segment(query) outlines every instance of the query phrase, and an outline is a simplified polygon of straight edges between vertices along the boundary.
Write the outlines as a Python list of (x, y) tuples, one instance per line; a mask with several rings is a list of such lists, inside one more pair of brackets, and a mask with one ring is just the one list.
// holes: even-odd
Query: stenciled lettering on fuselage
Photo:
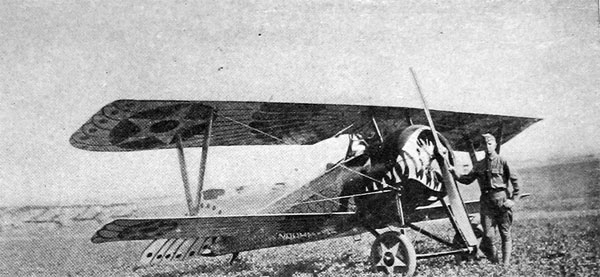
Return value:
[(335, 230), (321, 230), (323, 231), (315, 232), (304, 232), (282, 233), (278, 233), (277, 236), (278, 239), (286, 241), (300, 241), (313, 239), (315, 238), (326, 237), (334, 235), (337, 233)]

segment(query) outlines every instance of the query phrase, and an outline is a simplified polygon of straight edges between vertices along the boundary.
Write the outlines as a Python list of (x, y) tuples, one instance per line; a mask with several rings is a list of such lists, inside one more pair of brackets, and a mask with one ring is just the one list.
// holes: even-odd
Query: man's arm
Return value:
[(452, 172), (454, 176), (456, 181), (461, 183), (464, 184), (469, 185), (475, 181), (477, 177), (477, 176), (474, 169), (473, 169), (468, 173), (464, 175), (458, 176), (456, 173), (456, 172), (453, 167), (451, 171)]
[(511, 171), (509, 166), (507, 162), (505, 160), (504, 165), (504, 171), (508, 178), (508, 179), (512, 185), (513, 189), (512, 197), (511, 197), (514, 201), (518, 201), (519, 200), (520, 188), (518, 181), (518, 177), (515, 171)]

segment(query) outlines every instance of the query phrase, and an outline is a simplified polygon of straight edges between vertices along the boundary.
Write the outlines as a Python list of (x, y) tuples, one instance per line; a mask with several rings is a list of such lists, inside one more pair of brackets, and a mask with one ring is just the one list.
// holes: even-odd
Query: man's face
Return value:
[(495, 152), (497, 144), (496, 144), (495, 140), (490, 139), (486, 139), (485, 143), (485, 151), (487, 154), (491, 154), (491, 153)]

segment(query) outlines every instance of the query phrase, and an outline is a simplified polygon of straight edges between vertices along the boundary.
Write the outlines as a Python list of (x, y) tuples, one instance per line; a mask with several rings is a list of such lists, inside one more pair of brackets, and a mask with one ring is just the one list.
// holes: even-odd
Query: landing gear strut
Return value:
[[(479, 224), (471, 222), (471, 224), (478, 242), (474, 250), (470, 253), (459, 253), (454, 256), (456, 263), (459, 264), (464, 261), (468, 261), (477, 260), (484, 258), (485, 256), (481, 250), (480, 251), (480, 246), (483, 235), (483, 229)], [(462, 243), (459, 235), (457, 233), (454, 237), (453, 242), (454, 244), (459, 245)]]
[(392, 276), (411, 276), (414, 274), (416, 267), (416, 253), (414, 247), (407, 236), (395, 231), (388, 231), (377, 237), (372, 246), (370, 259), (373, 265), (373, 269), (378, 272), (383, 272)]

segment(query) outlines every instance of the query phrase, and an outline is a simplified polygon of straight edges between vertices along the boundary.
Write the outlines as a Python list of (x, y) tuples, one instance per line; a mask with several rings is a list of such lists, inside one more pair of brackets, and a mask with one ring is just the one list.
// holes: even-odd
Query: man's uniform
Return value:
[[(484, 233), (481, 244), (481, 249), (488, 258), (493, 262), (497, 262), (498, 260), (493, 242), (494, 226), (498, 226), (502, 242), (503, 264), (509, 265), (512, 247), (512, 243), (510, 231), (513, 219), (512, 203), (507, 203), (507, 200), (517, 200), (519, 195), (519, 187), (517, 177), (514, 171), (512, 171), (505, 160), (493, 151), (492, 151), (482, 160), (475, 163), (471, 172), (458, 178), (457, 181), (468, 185), (477, 179), (481, 191), (480, 206), (481, 223), (483, 227)], [(509, 180), (513, 188), (512, 197), (509, 195), (508, 186)], [(491, 139), (495, 140), (492, 136), (487, 134), (483, 136), (487, 139)]]

